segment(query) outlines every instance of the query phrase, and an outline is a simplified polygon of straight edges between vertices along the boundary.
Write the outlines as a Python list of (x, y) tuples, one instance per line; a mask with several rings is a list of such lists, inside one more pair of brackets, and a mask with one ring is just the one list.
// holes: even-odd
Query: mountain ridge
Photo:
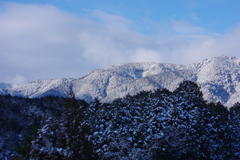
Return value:
[(83, 99), (89, 102), (93, 101), (95, 97), (102, 102), (110, 102), (117, 98), (123, 97), (128, 94), (133, 95), (143, 90), (153, 90), (159, 88), (166, 88), (171, 91), (177, 88), (178, 84), (185, 80), (190, 80), (196, 82), (201, 88), (205, 99), (216, 103), (219, 102), (227, 106), (231, 106), (238, 101), (240, 101), (240, 57), (221, 56), (202, 60), (202, 61), (187, 65), (173, 64), (167, 63), (145, 62), (123, 63), (110, 66), (105, 69), (100, 69), (90, 72), (84, 76), (79, 78), (67, 78), (55, 79), (37, 80), (29, 83), (21, 84), (8, 84), (0, 83), (0, 95), (9, 94), (13, 96), (29, 97), (30, 98), (41, 97), (50, 95), (57, 96), (64, 96), (68, 89), (72, 84), (76, 97), (76, 98)]

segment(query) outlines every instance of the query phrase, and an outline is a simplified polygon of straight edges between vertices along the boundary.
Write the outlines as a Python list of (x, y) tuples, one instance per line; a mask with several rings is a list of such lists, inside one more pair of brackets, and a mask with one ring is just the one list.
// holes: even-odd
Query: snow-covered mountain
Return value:
[(209, 101), (220, 102), (228, 107), (239, 101), (240, 103), (240, 58), (236, 57), (222, 56), (203, 60), (200, 62), (187, 65), (182, 65), (163, 63), (124, 63), (111, 66), (106, 69), (92, 71), (86, 75), (78, 79), (68, 78), (50, 80), (39, 80), (24, 84), (10, 84), (0, 83), (0, 94), (9, 94), (13, 96), (19, 96), (32, 98), (35, 97), (40, 97), (49, 95), (60, 96), (64, 96), (71, 84), (77, 98), (85, 99), (88, 102), (92, 102), (94, 98), (98, 98), (101, 102), (111, 102), (116, 98), (123, 97), (129, 93), (129, 94), (133, 95), (143, 90), (152, 90), (158, 88), (166, 88), (172, 91), (177, 88), (178, 84), (184, 80), (190, 80), (195, 82), (200, 85), (205, 99)]

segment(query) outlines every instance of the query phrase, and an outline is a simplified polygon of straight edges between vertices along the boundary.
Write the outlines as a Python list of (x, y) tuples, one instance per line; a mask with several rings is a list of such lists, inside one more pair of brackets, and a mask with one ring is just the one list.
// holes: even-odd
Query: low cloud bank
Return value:
[(153, 36), (145, 35), (134, 30), (136, 24), (132, 21), (119, 15), (111, 15), (99, 10), (92, 11), (92, 15), (88, 18), (82, 18), (76, 15), (60, 10), (56, 7), (45, 5), (26, 5), (14, 3), (6, 3), (4, 6), (4, 11), (0, 13), (0, 82), (23, 83), (39, 79), (80, 77), (89, 72), (95, 69), (101, 69), (118, 63), (137, 62), (160, 62), (182, 64), (189, 64), (207, 58), (224, 55), (233, 56), (239, 56), (240, 50), (240, 25), (236, 26), (223, 35), (210, 32), (203, 28), (193, 25), (187, 21), (182, 21), (171, 20), (167, 22), (145, 22), (155, 27), (158, 32)]

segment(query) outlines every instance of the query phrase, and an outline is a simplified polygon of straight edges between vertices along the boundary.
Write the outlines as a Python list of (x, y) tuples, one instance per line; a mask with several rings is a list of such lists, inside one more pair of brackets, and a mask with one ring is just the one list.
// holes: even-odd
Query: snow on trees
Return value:
[(154, 91), (144, 91), (140, 92), (136, 95), (129, 95), (124, 98), (117, 99), (111, 103), (101, 103), (96, 99), (90, 104), (83, 102), (79, 105), (70, 87), (62, 118), (49, 118), (43, 128), (38, 131), (38, 136), (32, 143), (32, 147), (30, 155), (32, 159), (97, 159), (153, 159), (235, 159), (240, 158), (239, 135), (240, 122), (239, 113), (240, 104), (235, 104), (230, 111), (219, 103), (207, 103), (203, 98), (202, 92), (196, 83), (188, 81), (183, 81), (175, 91), (171, 92), (165, 89), (158, 89)]

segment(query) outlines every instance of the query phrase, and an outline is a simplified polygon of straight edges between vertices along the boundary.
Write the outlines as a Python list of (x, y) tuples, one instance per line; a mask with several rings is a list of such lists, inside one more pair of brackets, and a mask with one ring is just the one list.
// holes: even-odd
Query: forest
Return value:
[(110, 160), (114, 159), (119, 160), (140, 160), (199, 159), (240, 159), (240, 103), (235, 103), (232, 107), (227, 108), (220, 103), (207, 102), (203, 97), (201, 89), (195, 82), (188, 81), (184, 81), (172, 92), (166, 89), (158, 89), (151, 91), (142, 91), (135, 95), (128, 95), (123, 98), (119, 98), (110, 103), (102, 103), (97, 99), (90, 103), (87, 103), (83, 100), (77, 100), (71, 87), (65, 97), (58, 97), (50, 96), (39, 98), (29, 98), (13, 97), (9, 95), (0, 95), (0, 160), (5, 158), (18, 160), (23, 159), (37, 159), (58, 160), (62, 159), (97, 160)]

